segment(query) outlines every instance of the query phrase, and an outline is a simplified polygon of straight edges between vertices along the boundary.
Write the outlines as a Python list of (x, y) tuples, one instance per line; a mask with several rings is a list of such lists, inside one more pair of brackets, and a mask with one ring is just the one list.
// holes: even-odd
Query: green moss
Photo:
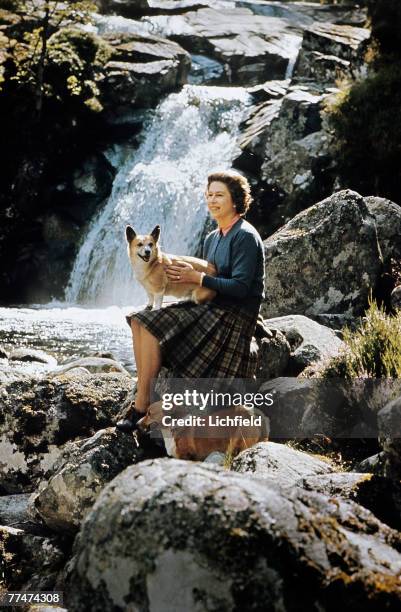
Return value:
[(83, 64), (90, 64), (97, 67), (102, 66), (108, 61), (112, 53), (112, 47), (98, 36), (92, 33), (84, 31), (80, 29), (71, 27), (66, 27), (55, 33), (49, 40), (49, 48), (54, 50), (58, 48), (65, 49), (79, 57)]

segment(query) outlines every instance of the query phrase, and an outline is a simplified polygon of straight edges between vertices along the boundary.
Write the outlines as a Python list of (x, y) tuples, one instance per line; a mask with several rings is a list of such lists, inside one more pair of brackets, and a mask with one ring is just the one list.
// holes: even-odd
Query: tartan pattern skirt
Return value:
[(211, 302), (199, 305), (188, 301), (173, 304), (157, 310), (146, 310), (130, 313), (126, 318), (129, 326), (134, 318), (159, 340), (163, 364), (173, 370), (175, 378), (253, 378), (256, 372), (257, 362), (257, 354), (251, 350), (251, 344), (259, 312), (250, 313), (235, 306), (220, 306)]

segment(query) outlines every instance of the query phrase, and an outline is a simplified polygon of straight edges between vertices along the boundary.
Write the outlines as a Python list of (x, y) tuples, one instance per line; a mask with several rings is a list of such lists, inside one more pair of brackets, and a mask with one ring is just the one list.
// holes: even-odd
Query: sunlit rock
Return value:
[(138, 458), (138, 444), (135, 437), (111, 428), (99, 431), (90, 438), (65, 445), (61, 456), (52, 467), (49, 478), (41, 484), (39, 489), (32, 497), (30, 501), (31, 512), (35, 515), (39, 515), (46, 525), (56, 531), (74, 532), (79, 529), (80, 524), (92, 506), (102, 488), (117, 475), (130, 465), (136, 462)]
[(251, 448), (241, 452), (234, 460), (231, 467), (232, 470), (241, 473), (248, 473), (253, 474), (259, 478), (274, 478), (281, 486), (292, 486), (299, 482), (303, 478), (314, 476), (319, 476), (332, 473), (335, 469), (334, 465), (327, 461), (309, 454), (292, 448), (284, 444), (280, 444), (272, 442), (261, 442)]
[(131, 378), (125, 374), (113, 373), (105, 373), (83, 376), (79, 373), (75, 376), (47, 378), (39, 380), (27, 377), (4, 384), (0, 389), (1, 406), (0, 417), (0, 486), (10, 493), (33, 491), (35, 485), (51, 468), (55, 461), (60, 455), (62, 445), (66, 442), (93, 435), (96, 431), (113, 424), (116, 416), (132, 386)]
[(329, 358), (337, 355), (344, 346), (344, 344), (336, 335), (334, 331), (302, 315), (286, 315), (288, 316), (266, 319), (264, 322), (267, 327), (275, 329), (283, 333), (290, 346), (291, 354), (289, 360), (289, 369), (288, 374), (297, 375), (308, 366), (312, 364)]
[(266, 267), (266, 294), (268, 298), (262, 306), (264, 317), (268, 318), (293, 314), (316, 315), (324, 313), (344, 313), (358, 315), (366, 304), (370, 290), (376, 286), (381, 270), (381, 257), (378, 249), (377, 236), (381, 222), (371, 214), (365, 201), (360, 195), (348, 189), (337, 193), (300, 213), (265, 241)]
[(141, 463), (127, 469), (106, 486), (85, 520), (75, 542), (74, 555), (67, 572), (67, 608), (73, 612), (92, 608), (108, 611), (130, 607), (168, 611), (200, 609), (217, 609), (227, 610), (259, 607), (262, 600), (264, 609), (297, 610), (325, 609), (329, 599), (344, 609), (352, 609), (353, 605), (382, 607), (400, 604), (398, 573), (401, 567), (400, 535), (378, 521), (370, 512), (353, 502), (305, 491), (295, 486), (281, 488), (274, 479), (259, 479), (248, 474), (237, 474), (216, 466), (167, 459)]

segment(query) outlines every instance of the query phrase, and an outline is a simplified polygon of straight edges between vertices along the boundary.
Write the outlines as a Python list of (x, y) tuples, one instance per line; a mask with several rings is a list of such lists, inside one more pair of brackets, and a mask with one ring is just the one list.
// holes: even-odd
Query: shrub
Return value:
[(46, 92), (48, 96), (55, 96), (58, 100), (63, 101), (69, 95), (75, 96), (86, 104), (91, 100), (96, 99), (99, 94), (97, 82), (102, 75), (102, 68), (110, 56), (112, 51), (111, 47), (96, 35), (73, 28), (63, 28), (50, 38), (48, 44), (48, 63), (46, 67), (46, 79), (48, 84)]
[(399, 200), (401, 180), (401, 65), (391, 64), (382, 67), (379, 71), (356, 83), (341, 93), (336, 104), (329, 109), (330, 122), (336, 131), (339, 169), (343, 180), (348, 186), (366, 195), (375, 194), (385, 196), (396, 201)]
[(337, 137), (337, 150), (339, 171), (343, 184), (366, 195), (382, 195), (399, 203), (401, 182), (401, 2), (397, 0), (367, 0), (372, 32), (372, 42), (366, 56), (368, 63), (368, 75), (365, 79), (346, 85), (340, 93), (335, 104), (328, 109), (329, 120)]
[(340, 355), (330, 360), (319, 374), (324, 378), (401, 378), (401, 311), (394, 316), (386, 314), (384, 310), (378, 306), (375, 301), (371, 301), (365, 317), (360, 328), (353, 332), (346, 328), (344, 334), (344, 341), (348, 347)]

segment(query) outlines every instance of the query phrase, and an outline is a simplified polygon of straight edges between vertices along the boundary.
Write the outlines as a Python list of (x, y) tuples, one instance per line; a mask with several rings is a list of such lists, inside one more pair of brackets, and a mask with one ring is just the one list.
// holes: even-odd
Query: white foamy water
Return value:
[(245, 90), (241, 88), (211, 87), (186, 85), (180, 93), (170, 95), (159, 105), (148, 124), (144, 126), (142, 144), (124, 160), (116, 176), (108, 203), (98, 216), (93, 220), (76, 259), (66, 292), (66, 300), (70, 303), (101, 306), (110, 305), (137, 305), (146, 302), (145, 291), (134, 281), (127, 255), (124, 233), (126, 224), (131, 224), (138, 233), (149, 233), (156, 224), (162, 225), (161, 244), (164, 251), (179, 254), (194, 254), (198, 248), (207, 213), (204, 194), (206, 176), (212, 170), (229, 168), (239, 150), (237, 144), (238, 126), (242, 119), (249, 99)]

